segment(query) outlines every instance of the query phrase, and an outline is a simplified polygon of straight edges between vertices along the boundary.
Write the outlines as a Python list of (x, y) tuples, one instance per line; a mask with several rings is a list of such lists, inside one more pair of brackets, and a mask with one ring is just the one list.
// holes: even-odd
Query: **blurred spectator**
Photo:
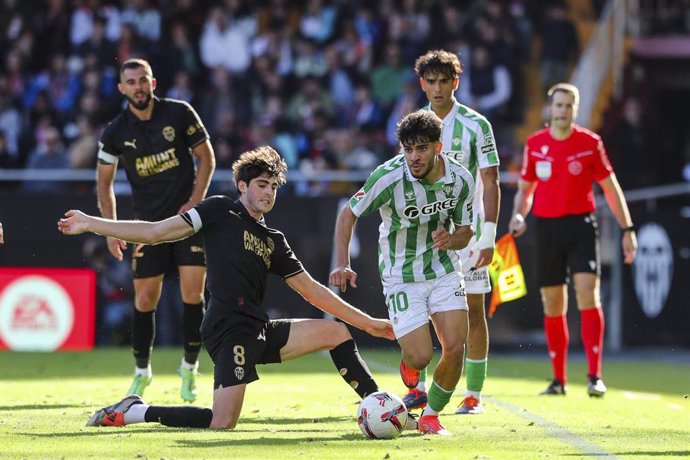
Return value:
[(111, 42), (119, 40), (121, 32), (121, 26), (120, 13), (117, 7), (101, 0), (76, 0), (74, 9), (71, 16), (70, 35), (70, 39), (73, 49), (78, 49), (88, 41), (93, 40), (93, 36), (102, 34), (96, 29), (102, 27), (103, 38)]
[(657, 162), (649, 161), (649, 157), (652, 147), (646, 127), (650, 124), (644, 120), (640, 103), (635, 97), (630, 97), (622, 104), (622, 116), (612, 128), (610, 133), (606, 138), (606, 144), (621, 187), (626, 190), (656, 185), (658, 180)]
[(307, 4), (304, 12), (300, 20), (299, 30), (302, 36), (318, 43), (326, 43), (333, 35), (338, 12), (336, 6), (329, 4), (325, 6), (323, 0), (307, 0)]
[(246, 71), (251, 64), (250, 45), (250, 37), (255, 33), (256, 27), (255, 19), (251, 17), (241, 18), (229, 17), (222, 7), (214, 7), (210, 12), (202, 33), (199, 46), (201, 60), (206, 67), (210, 68), (223, 67), (229, 71), (241, 73)]
[(42, 2), (44, 7), (34, 8), (31, 14), (32, 38), (35, 44), (31, 58), (31, 65), (36, 69), (42, 69), (50, 65), (53, 60), (53, 56), (57, 54), (66, 54), (69, 50), (69, 40), (70, 16), (67, 4), (67, 0), (51, 0)]
[(512, 90), (510, 76), (505, 66), (494, 63), (486, 47), (479, 45), (470, 50), (470, 65), (465, 68), (459, 87), (459, 101), (483, 114), (492, 124), (496, 121), (510, 98)]
[(86, 239), (82, 248), (83, 258), (96, 273), (96, 344), (122, 346), (130, 343), (130, 316), (133, 309), (133, 287), (131, 271), (129, 265), (126, 261), (119, 261), (110, 255), (103, 237), (91, 236)]
[(16, 157), (12, 156), (9, 151), (7, 147), (7, 139), (3, 131), (0, 130), (0, 169), (12, 169), (18, 167), (18, 163)]
[(374, 68), (371, 77), (371, 87), (374, 100), (380, 104), (385, 113), (389, 113), (391, 108), (398, 96), (402, 94), (405, 81), (412, 73), (408, 66), (404, 65), (401, 58), (401, 50), (399, 45), (395, 43), (389, 43), (385, 49), (384, 62)]
[[(91, 33), (85, 40), (80, 42), (75, 48), (75, 52), (83, 58), (91, 53), (95, 57), (99, 64), (99, 66), (114, 65), (115, 51), (115, 42), (108, 39), (106, 33), (106, 28), (107, 20), (101, 16), (97, 16), (92, 19)], [(118, 36), (119, 39), (119, 31)]]
[(10, 95), (6, 90), (6, 78), (0, 73), (0, 133), (2, 133), (5, 139), (7, 153), (14, 159), (17, 165), (19, 162), (19, 139), (21, 134), (22, 124), (20, 112), (14, 105)]
[(96, 165), (96, 153), (98, 149), (98, 134), (92, 121), (87, 115), (81, 114), (77, 116), (76, 125), (78, 134), (75, 140), (68, 146), (68, 155), (71, 169), (95, 169)]
[(123, 0), (124, 6), (120, 18), (123, 24), (131, 24), (138, 35), (154, 43), (158, 42), (161, 36), (161, 16), (159, 11), (151, 6), (149, 0)]
[[(59, 130), (53, 126), (49, 126), (44, 130), (36, 148), (29, 156), (27, 164), (27, 169), (41, 170), (42, 169), (67, 169), (70, 167), (69, 158), (61, 138)], [(23, 190), (32, 193), (47, 193), (64, 192), (69, 190), (68, 183), (60, 181), (55, 181), (29, 180), (24, 183)]]
[(42, 72), (31, 79), (26, 89), (26, 93), (24, 97), (24, 107), (31, 107), (34, 103), (36, 96), (39, 92), (46, 91), (50, 101), (51, 107), (58, 112), (63, 114), (68, 112), (73, 108), (78, 96), (80, 88), (80, 83), (78, 78), (75, 74), (71, 73), (67, 65), (66, 57), (62, 54), (56, 54), (52, 57), (50, 69)]
[(166, 91), (166, 97), (176, 99), (183, 100), (191, 104), (195, 96), (190, 75), (185, 71), (181, 70), (175, 73), (173, 86)]
[(560, 82), (568, 81), (569, 71), (570, 66), (575, 62), (579, 53), (579, 39), (574, 25), (568, 17), (567, 7), (562, 0), (555, 1), (546, 8), (546, 16), (541, 27), (542, 49), (540, 58), (542, 85), (545, 93), (553, 85)]

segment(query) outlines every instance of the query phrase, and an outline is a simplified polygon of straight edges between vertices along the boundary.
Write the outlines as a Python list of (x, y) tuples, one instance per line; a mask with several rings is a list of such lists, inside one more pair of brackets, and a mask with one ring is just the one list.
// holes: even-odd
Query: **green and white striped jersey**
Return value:
[[(453, 99), (454, 106), (443, 120), (442, 139), (443, 146), (442, 150), (444, 154), (454, 159), (468, 169), (475, 181), (474, 200), (473, 206), (474, 212), (473, 228), (477, 239), (480, 235), (481, 225), (484, 221), (483, 184), (478, 173), (479, 169), (500, 165), (491, 124), (484, 116)], [(432, 110), (429, 104), (426, 110)]]
[(445, 176), (432, 185), (412, 176), (403, 155), (398, 155), (379, 166), (373, 171), (361, 189), (348, 201), (353, 213), (359, 217), (379, 210), (382, 222), (379, 228), (379, 269), (382, 280), (392, 282), (415, 282), (434, 279), (461, 269), (457, 251), (451, 251), (432, 249), (433, 241), (431, 233), (443, 225), (450, 233), (457, 226), (471, 225), (472, 220), (472, 208), (474, 180), (466, 168), (444, 154), (440, 156), (445, 165)]

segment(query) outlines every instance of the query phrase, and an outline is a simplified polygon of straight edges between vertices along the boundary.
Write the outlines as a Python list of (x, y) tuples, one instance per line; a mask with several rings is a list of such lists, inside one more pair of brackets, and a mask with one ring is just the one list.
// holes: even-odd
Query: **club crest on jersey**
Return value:
[(245, 372), (243, 368), (238, 366), (234, 370), (235, 378), (236, 376), (237, 380), (243, 380), (245, 375)]
[(410, 190), (411, 191), (407, 191), (403, 194), (405, 195), (405, 200), (408, 201), (414, 200), (415, 198), (414, 192)]
[(353, 198), (355, 201), (359, 201), (366, 196), (366, 194), (364, 190), (359, 190), (353, 197)]
[(413, 219), (419, 217), (420, 215), (427, 216), (435, 214), (443, 210), (453, 209), (457, 204), (458, 199), (452, 198), (441, 201), (430, 203), (421, 207), (421, 209), (414, 205), (405, 207), (402, 214), (409, 219)]
[(170, 142), (174, 141), (175, 137), (175, 129), (171, 126), (165, 126), (162, 131), (162, 133), (165, 139), (169, 142)]
[(136, 138), (134, 138), (130, 141), (124, 141), (124, 146), (127, 147), (129, 146), (130, 147), (136, 150)]
[(450, 184), (446, 185), (445, 185), (443, 190), (446, 195), (446, 196), (450, 196), (452, 194), (454, 186)]
[(536, 175), (540, 180), (545, 181), (551, 177), (552, 173), (552, 167), (551, 162), (547, 161), (537, 161), (535, 165), (535, 169)]
[(548, 145), (544, 145), (541, 147), (541, 151), (543, 155), (546, 155), (548, 153), (549, 147)]
[(461, 140), (459, 136), (454, 136), (452, 140), (452, 145), (455, 146), (459, 146)]
[(568, 170), (570, 174), (576, 176), (582, 173), (583, 169), (583, 166), (581, 162), (577, 160), (568, 163)]

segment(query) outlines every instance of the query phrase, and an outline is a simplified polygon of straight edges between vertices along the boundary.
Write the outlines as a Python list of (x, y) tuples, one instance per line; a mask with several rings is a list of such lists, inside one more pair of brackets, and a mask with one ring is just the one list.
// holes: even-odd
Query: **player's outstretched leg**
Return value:
[(107, 406), (95, 412), (93, 416), (87, 421), (86, 426), (125, 426), (124, 415), (133, 405), (144, 404), (144, 402), (139, 395), (134, 394), (130, 394), (113, 405)]

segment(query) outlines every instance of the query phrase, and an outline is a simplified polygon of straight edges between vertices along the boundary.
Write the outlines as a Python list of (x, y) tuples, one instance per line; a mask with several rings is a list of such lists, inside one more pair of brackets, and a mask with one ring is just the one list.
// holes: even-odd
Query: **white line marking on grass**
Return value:
[(506, 402), (493, 397), (483, 396), (483, 400), (486, 400), (511, 412), (520, 417), (533, 422), (544, 430), (546, 434), (563, 442), (572, 446), (581, 451), (582, 454), (593, 457), (600, 457), (617, 458), (616, 456), (606, 451), (598, 446), (583, 439), (568, 430), (549, 420), (537, 414), (528, 411), (521, 407)]
[(622, 393), (624, 398), (632, 400), (639, 400), (656, 401), (662, 398), (661, 397), (660, 394), (637, 392), (625, 391)]
[(684, 408), (682, 405), (674, 403), (670, 403), (666, 405), (671, 409), (676, 410), (684, 410)]
[[(546, 434), (577, 449), (584, 455), (599, 458), (597, 457), (617, 458), (615, 455), (608, 452), (598, 446), (583, 439), (568, 430), (549, 420), (537, 414), (532, 413), (521, 407), (514, 405), (493, 397), (483, 396), (483, 399), (503, 408), (522, 418), (526, 419), (533, 422), (544, 430)], [(375, 371), (389, 373), (398, 371), (386, 363), (375, 360), (367, 359), (368, 366)]]

